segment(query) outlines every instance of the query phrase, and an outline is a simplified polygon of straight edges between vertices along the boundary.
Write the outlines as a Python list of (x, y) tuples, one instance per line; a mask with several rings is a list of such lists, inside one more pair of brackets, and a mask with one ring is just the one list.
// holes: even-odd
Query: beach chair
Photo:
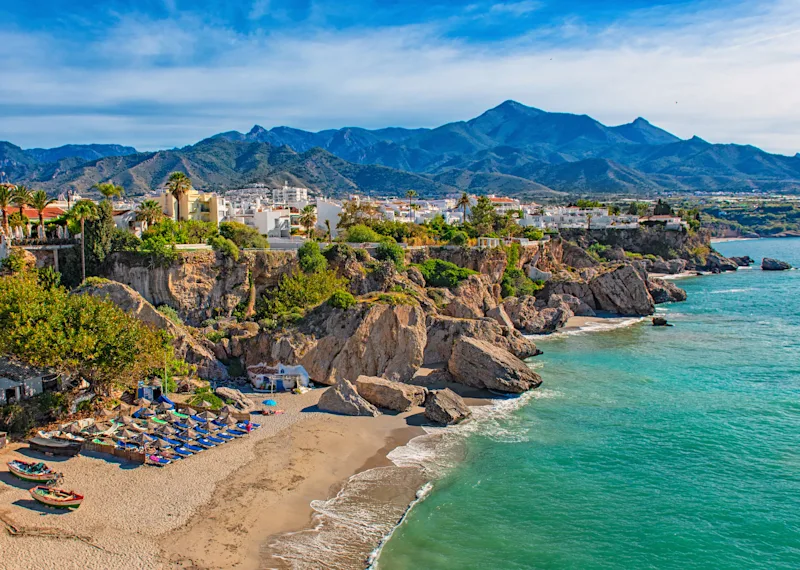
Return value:
[(188, 450), (194, 453), (198, 453), (204, 450), (203, 449), (203, 448), (192, 444), (187, 442), (181, 447)]
[(239, 437), (246, 435), (247, 435), (248, 432), (246, 430), (242, 430), (234, 428), (229, 428), (226, 433)]
[(184, 458), (192, 456), (192, 452), (182, 447), (175, 447), (173, 450), (174, 453), (179, 456)]
[(215, 444), (205, 438), (197, 438), (196, 443), (200, 446), (209, 449), (215, 447)]
[(210, 435), (206, 435), (205, 438), (215, 444), (220, 445), (224, 443), (229, 440), (216, 437), (217, 436)]
[(222, 432), (218, 432), (214, 434), (215, 437), (228, 441), (235, 439), (235, 436)]
[(146, 459), (147, 464), (159, 466), (162, 466), (170, 464), (172, 462), (168, 459), (160, 456), (154, 455), (147, 455)]

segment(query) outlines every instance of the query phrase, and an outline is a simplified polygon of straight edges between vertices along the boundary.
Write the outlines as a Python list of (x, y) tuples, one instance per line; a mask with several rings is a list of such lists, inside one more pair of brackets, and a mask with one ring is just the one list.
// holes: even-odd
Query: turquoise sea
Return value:
[[(540, 341), (544, 354), (533, 361), (545, 381), (542, 389), (504, 415), (482, 420), (464, 437), (463, 458), (433, 483), (433, 490), (414, 507), (383, 548), (377, 563), (380, 570), (453, 569), (800, 569), (800, 271), (762, 272), (757, 267), (730, 274), (686, 279), (678, 282), (689, 294), (688, 302), (660, 307), (675, 327), (658, 329), (643, 323), (607, 331), (555, 336)], [(776, 257), (800, 267), (800, 239), (727, 242), (716, 246), (723, 254)]]

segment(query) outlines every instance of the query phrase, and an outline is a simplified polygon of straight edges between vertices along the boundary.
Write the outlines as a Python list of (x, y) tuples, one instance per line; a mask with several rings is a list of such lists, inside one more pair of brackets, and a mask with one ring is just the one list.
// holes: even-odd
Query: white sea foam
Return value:
[[(558, 338), (568, 336), (580, 335), (590, 333), (603, 332), (632, 326), (644, 321), (645, 317), (623, 317), (619, 318), (611, 318), (588, 322), (583, 326), (570, 330), (562, 330), (549, 335), (550, 338)], [(543, 337), (537, 337), (541, 340)]]

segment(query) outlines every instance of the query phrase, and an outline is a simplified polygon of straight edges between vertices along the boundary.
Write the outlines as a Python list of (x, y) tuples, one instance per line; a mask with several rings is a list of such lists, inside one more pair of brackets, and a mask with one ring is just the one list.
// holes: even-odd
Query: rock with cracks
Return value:
[(427, 396), (425, 402), (425, 417), (436, 424), (449, 425), (458, 423), (471, 415), (471, 411), (462, 398), (450, 389), (444, 389), (431, 392)]
[(319, 399), (318, 406), (321, 410), (338, 414), (352, 416), (376, 416), (381, 414), (377, 408), (359, 395), (352, 383), (345, 379), (340, 379), (331, 387), (326, 390)]
[(225, 387), (219, 387), (215, 389), (215, 395), (224, 401), (231, 404), (239, 410), (245, 412), (251, 412), (255, 407), (251, 401), (240, 391), (236, 389)]
[(789, 263), (775, 259), (769, 258), (763, 258), (761, 265), (761, 269), (767, 271), (781, 271), (791, 269), (792, 267)]
[(456, 382), (472, 387), (512, 393), (520, 393), (538, 387), (541, 383), (541, 378), (526, 366), (523, 362), (507, 351), (486, 342), (467, 337), (462, 337), (456, 341), (448, 365), (448, 370)]
[(359, 395), (367, 401), (377, 407), (402, 412), (406, 411), (412, 407), (423, 405), (428, 390), (423, 387), (396, 382), (377, 377), (365, 376), (359, 376), (356, 381), (356, 387)]

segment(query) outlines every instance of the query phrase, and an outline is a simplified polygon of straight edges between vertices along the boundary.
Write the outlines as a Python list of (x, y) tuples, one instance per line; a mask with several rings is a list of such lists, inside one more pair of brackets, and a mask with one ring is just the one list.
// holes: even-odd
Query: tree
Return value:
[(178, 171), (171, 173), (168, 178), (167, 185), (167, 189), (177, 202), (176, 213), (176, 218), (179, 222), (181, 220), (180, 199), (190, 191), (191, 187), (191, 182), (189, 177), (185, 173)]
[(164, 216), (161, 205), (155, 200), (149, 199), (143, 201), (138, 207), (136, 211), (136, 220), (146, 222), (148, 226), (154, 225), (162, 220)]
[(329, 243), (332, 239), (332, 232), (329, 218), (325, 220), (326, 232), (326, 239)]
[(96, 205), (96, 219), (87, 222), (85, 229), (86, 259), (87, 275), (99, 275), (100, 268), (106, 258), (112, 251), (114, 236), (117, 229), (113, 219), (113, 209), (109, 201), (103, 201)]
[(110, 200), (114, 197), (118, 197), (124, 194), (124, 189), (122, 186), (116, 185), (111, 182), (106, 182), (104, 183), (99, 183), (94, 185), (93, 188), (98, 190), (102, 194), (106, 200)]
[(219, 234), (230, 240), (240, 248), (267, 249), (269, 246), (268, 240), (262, 235), (258, 233), (256, 229), (239, 222), (231, 221), (233, 222), (222, 222), (219, 226)]
[(4, 233), (8, 234), (9, 230), (8, 219), (9, 212), (8, 211), (12, 203), (14, 193), (16, 188), (13, 184), (3, 183), (0, 186), (0, 212), (2, 212), (2, 228)]
[(467, 193), (463, 192), (456, 205), (457, 207), (461, 207), (463, 212), (463, 218), (462, 222), (466, 224), (467, 218), (467, 209), (470, 205), (470, 199)]
[(414, 198), (419, 194), (414, 190), (409, 190), (406, 192), (406, 196), (409, 200), (409, 217), (410, 221), (414, 221), (413, 216), (413, 198)]
[(37, 211), (39, 220), (39, 229), (40, 237), (44, 237), (44, 210), (56, 200), (48, 198), (47, 193), (42, 190), (36, 190), (31, 196), (31, 200), (30, 205)]
[(96, 204), (88, 200), (80, 200), (75, 204), (70, 212), (70, 216), (75, 220), (79, 222), (81, 227), (81, 269), (82, 281), (86, 280), (85, 261), (85, 244), (86, 240), (85, 229), (85, 222), (88, 220), (94, 220), (98, 217)]
[(591, 230), (591, 223), (593, 216), (591, 213), (587, 213), (587, 230)]
[(13, 204), (19, 208), (19, 212), (20, 216), (24, 215), (24, 211), (25, 206), (29, 205), (31, 200), (31, 193), (29, 188), (23, 185), (16, 186), (16, 188), (12, 196), (12, 200)]
[(608, 211), (610, 215), (618, 215), (621, 213), (621, 209), (619, 205), (612, 205), (608, 207)]
[(658, 200), (654, 208), (654, 215), (673, 215), (673, 211), (670, 205), (666, 202), (659, 199)]
[(472, 209), (472, 222), (476, 229), (479, 235), (485, 235), (492, 232), (497, 215), (494, 206), (489, 198), (485, 196), (479, 196), (476, 204)]
[(365, 223), (367, 221), (372, 221), (379, 217), (379, 213), (376, 207), (370, 203), (362, 203), (355, 201), (348, 201), (343, 203), (342, 210), (339, 215), (339, 221), (336, 228), (346, 229), (353, 225)]
[(317, 219), (316, 210), (315, 206), (311, 205), (306, 205), (302, 210), (299, 219), (299, 223), (306, 229), (307, 237), (311, 238), (311, 233), (315, 224)]

